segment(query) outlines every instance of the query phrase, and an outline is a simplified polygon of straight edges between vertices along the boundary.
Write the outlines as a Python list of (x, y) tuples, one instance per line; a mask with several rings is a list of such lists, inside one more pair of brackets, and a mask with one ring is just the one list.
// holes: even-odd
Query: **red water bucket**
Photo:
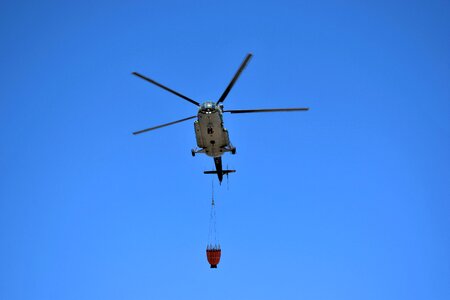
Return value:
[(206, 253), (208, 261), (210, 265), (210, 268), (217, 268), (218, 263), (219, 265), (221, 254), (221, 249), (219, 248), (207, 248)]

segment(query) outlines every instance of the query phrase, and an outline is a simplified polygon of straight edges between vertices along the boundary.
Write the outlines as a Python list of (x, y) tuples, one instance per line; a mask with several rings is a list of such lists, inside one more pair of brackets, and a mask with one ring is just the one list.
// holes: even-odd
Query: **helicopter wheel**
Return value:
[(194, 158), (195, 156), (195, 152), (192, 148), (191, 153)]
[(231, 152), (233, 155), (236, 154), (236, 149), (234, 146), (231, 150)]

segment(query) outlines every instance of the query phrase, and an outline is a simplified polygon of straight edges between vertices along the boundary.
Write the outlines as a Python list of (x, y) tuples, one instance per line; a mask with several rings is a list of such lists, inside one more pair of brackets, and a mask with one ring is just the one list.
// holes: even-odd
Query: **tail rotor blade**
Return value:
[(219, 99), (216, 104), (218, 104), (224, 101), (228, 94), (229, 93), (241, 74), (242, 72), (245, 68), (249, 61), (252, 57), (253, 56), (250, 52), (245, 58), (238, 70), (229, 84)]
[(191, 103), (197, 106), (200, 106), (200, 103), (185, 96), (180, 93), (173, 90), (151, 79), (143, 75), (136, 72), (133, 72), (132, 74), (153, 84), (154, 84), (159, 87), (178, 96)]
[(274, 109), (257, 109), (237, 110), (225, 110), (222, 112), (228, 112), (232, 114), (245, 113), (252, 113), (271, 112), (286, 112), (303, 111), (307, 111), (310, 109), (308, 108), (276, 108)]
[(135, 135), (150, 131), (164, 127), (179, 123), (192, 119), (198, 116), (192, 116), (190, 117), (175, 121), (149, 128), (134, 132), (132, 133)]

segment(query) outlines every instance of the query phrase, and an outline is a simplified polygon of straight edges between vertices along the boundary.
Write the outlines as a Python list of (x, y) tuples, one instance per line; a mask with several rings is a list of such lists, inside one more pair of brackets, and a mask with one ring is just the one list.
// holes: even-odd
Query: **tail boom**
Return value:
[(234, 173), (237, 171), (235, 170), (223, 170), (222, 167), (222, 161), (221, 157), (214, 157), (214, 159), (216, 170), (208, 171), (204, 171), (204, 174), (217, 174), (220, 183), (221, 183), (223, 179), (223, 175), (227, 175), (230, 173)]

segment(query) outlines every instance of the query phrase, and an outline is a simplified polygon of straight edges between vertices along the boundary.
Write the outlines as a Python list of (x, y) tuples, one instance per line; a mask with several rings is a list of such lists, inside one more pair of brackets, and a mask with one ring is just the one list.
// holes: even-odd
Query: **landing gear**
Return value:
[(194, 148), (196, 149), (191, 149), (191, 155), (194, 157), (196, 153), (205, 153), (207, 152), (205, 148)]
[(235, 153), (236, 155), (236, 148), (230, 144), (228, 144), (228, 145), (221, 148), (220, 151), (221, 152), (232, 152), (230, 153), (234, 155)]

